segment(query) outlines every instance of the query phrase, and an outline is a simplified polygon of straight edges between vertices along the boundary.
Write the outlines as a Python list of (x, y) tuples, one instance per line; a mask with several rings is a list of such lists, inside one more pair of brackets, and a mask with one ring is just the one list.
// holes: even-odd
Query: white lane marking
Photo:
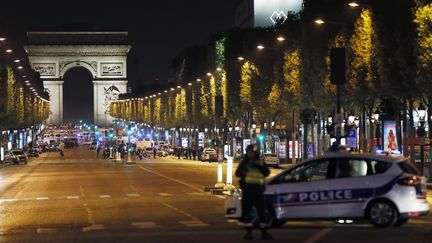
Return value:
[(129, 185), (129, 187), (133, 190), (137, 192), (140, 192), (140, 190), (136, 187), (132, 185)]
[(326, 235), (332, 231), (334, 229), (326, 227), (314, 234), (309, 238), (304, 241), (304, 243), (313, 243), (317, 242), (321, 239)]
[(179, 221), (179, 223), (189, 227), (200, 227), (207, 226), (209, 225), (201, 221), (191, 220), (193, 221)]
[(191, 193), (186, 193), (187, 195), (196, 196), (207, 196), (207, 194), (203, 192), (193, 192)]
[(111, 198), (111, 196), (109, 195), (101, 195), (98, 197), (103, 198)]
[(57, 229), (55, 228), (37, 228), (37, 234), (43, 234), (52, 233), (56, 233), (57, 231)]
[(201, 192), (203, 191), (203, 189), (196, 187), (180, 180), (173, 178), (164, 175), (149, 169), (145, 168), (141, 166), (138, 167), (141, 168), (141, 169), (148, 172), (159, 176), (172, 181), (183, 185), (192, 189), (196, 191)]
[(158, 193), (159, 196), (164, 197), (169, 197), (173, 196), (173, 194), (167, 193)]
[(89, 224), (94, 225), (95, 223), (93, 218), (93, 214), (91, 210), (86, 203), (83, 203), (83, 205), (87, 213), (88, 220)]
[(147, 222), (132, 222), (131, 225), (138, 228), (157, 228), (161, 227), (154, 222), (149, 221)]
[(101, 230), (105, 229), (105, 226), (102, 224), (92, 224), (92, 225), (85, 227), (82, 228), (83, 233), (84, 232), (87, 232), (97, 230)]
[(79, 199), (79, 196), (67, 196), (66, 198), (70, 200), (75, 200)]
[(180, 221), (178, 222), (181, 224), (191, 227), (198, 227), (207, 226), (209, 225), (205, 223), (196, 217), (182, 210), (171, 205), (166, 203), (163, 203), (161, 204), (185, 216), (191, 219), (192, 220)]
[(82, 197), (85, 197), (84, 191), (82, 185), (80, 185), (80, 193)]
[(10, 198), (12, 199), (0, 199), (0, 203), (5, 202), (15, 202), (19, 200), (15, 198)]
[(140, 197), (140, 194), (135, 193), (131, 193), (126, 195), (129, 197)]
[(36, 197), (36, 200), (49, 200), (49, 198), (47, 197)]

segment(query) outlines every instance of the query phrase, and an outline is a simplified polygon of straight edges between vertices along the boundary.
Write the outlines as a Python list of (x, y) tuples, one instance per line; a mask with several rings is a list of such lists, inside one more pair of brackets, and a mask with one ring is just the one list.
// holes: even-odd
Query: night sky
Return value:
[[(97, 0), (51, 1), (37, 0), (39, 1), (0, 0), (0, 32), (4, 32), (8, 38), (8, 41), (13, 40), (19, 48), (24, 46), (26, 41), (26, 31), (35, 31), (58, 30), (67, 26), (88, 26), (92, 29), (125, 31), (129, 31), (129, 42), (132, 47), (128, 57), (128, 75), (129, 85), (133, 87), (167, 82), (168, 76), (168, 69), (173, 58), (186, 48), (198, 44), (205, 44), (211, 33), (217, 33), (225, 31), (232, 27), (234, 0), (157, 0), (149, 1), (137, 0), (103, 1)], [(80, 119), (93, 120), (93, 102), (91, 81), (86, 71), (74, 71), (70, 74), (65, 75), (64, 94), (64, 115), (65, 121), (75, 121)], [(81, 96), (76, 96), (78, 90)], [(80, 91), (80, 86), (84, 86)]]
[(0, 9), (0, 31), (4, 30), (9, 36), (12, 32), (18, 42), (25, 42), (25, 32), (29, 30), (44, 30), (64, 25), (77, 24), (85, 24), (104, 29), (128, 30), (129, 34), (129, 42), (133, 46), (128, 59), (129, 71), (129, 80), (132, 86), (151, 83), (157, 79), (164, 83), (168, 76), (168, 68), (173, 58), (185, 48), (197, 44), (205, 43), (210, 33), (217, 33), (229, 29), (233, 22), (233, 0), (140, 0), (103, 1), (97, 0), (51, 1), (37, 0), (39, 1), (1, 0)]

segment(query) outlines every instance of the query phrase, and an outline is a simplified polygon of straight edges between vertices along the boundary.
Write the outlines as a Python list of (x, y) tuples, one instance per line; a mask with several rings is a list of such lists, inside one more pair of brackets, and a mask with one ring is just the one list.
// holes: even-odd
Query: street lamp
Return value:
[(323, 19), (317, 18), (319, 19), (314, 20), (315, 23), (319, 25), (325, 24), (325, 21)]
[(361, 6), (357, 3), (355, 2), (352, 2), (348, 3), (349, 6), (353, 8), (355, 8)]
[(377, 108), (374, 113), (373, 116), (373, 120), (375, 124), (376, 127), (375, 134), (378, 146), (381, 148), (381, 137), (380, 120), (379, 122), (380, 114), (380, 110)]
[(128, 158), (127, 156), (127, 162), (125, 163), (130, 164), (132, 164), (133, 163), (131, 159), (131, 144), (130, 137), (132, 130), (131, 132), (131, 128), (129, 124), (127, 127), (128, 142), (127, 151), (128, 155), (127, 153)]
[(424, 148), (426, 132), (424, 126), (425, 125), (426, 109), (422, 102), (418, 108), (418, 112), (420, 121), (420, 126), (417, 130), (417, 135), (419, 138), (420, 149), (421, 165), (421, 175), (423, 175), (424, 169)]
[(253, 132), (252, 137), (255, 144), (256, 142), (256, 125), (255, 121), (253, 121), (251, 127), (252, 125)]

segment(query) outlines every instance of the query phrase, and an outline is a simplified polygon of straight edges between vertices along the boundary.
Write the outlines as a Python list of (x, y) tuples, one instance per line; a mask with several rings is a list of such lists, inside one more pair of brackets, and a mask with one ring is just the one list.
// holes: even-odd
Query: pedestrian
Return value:
[(98, 143), (96, 151), (97, 155), (97, 159), (98, 158), (100, 151), (100, 146)]
[(153, 150), (154, 159), (156, 159), (157, 150), (156, 149), (156, 145), (155, 147), (154, 145)]
[(240, 163), (236, 171), (235, 175), (240, 178), (239, 183), (242, 190), (242, 218), (245, 225), (246, 233), (244, 237), (245, 240), (249, 240), (253, 238), (252, 231), (253, 226), (252, 211), (253, 206), (257, 211), (261, 233), (261, 238), (264, 240), (271, 240), (272, 236), (267, 231), (268, 226), (266, 222), (266, 217), (267, 215), (264, 197), (265, 183), (265, 179), (270, 173), (270, 172), (267, 166), (263, 161), (259, 159), (259, 154), (255, 145), (249, 145), (246, 149), (246, 155)]
[(62, 149), (58, 150), (60, 151), (60, 160), (64, 160), (64, 153)]
[(64, 152), (63, 152), (65, 145), (63, 141), (61, 142), (60, 142), (59, 146), (60, 156), (60, 160), (64, 160)]

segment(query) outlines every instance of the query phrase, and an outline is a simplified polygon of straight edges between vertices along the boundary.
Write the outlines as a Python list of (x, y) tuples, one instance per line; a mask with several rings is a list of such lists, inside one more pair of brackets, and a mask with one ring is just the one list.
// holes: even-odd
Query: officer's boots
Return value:
[(249, 226), (245, 227), (246, 229), (246, 233), (243, 238), (245, 240), (251, 240), (253, 238), (252, 231), (252, 227), (247, 227)]

